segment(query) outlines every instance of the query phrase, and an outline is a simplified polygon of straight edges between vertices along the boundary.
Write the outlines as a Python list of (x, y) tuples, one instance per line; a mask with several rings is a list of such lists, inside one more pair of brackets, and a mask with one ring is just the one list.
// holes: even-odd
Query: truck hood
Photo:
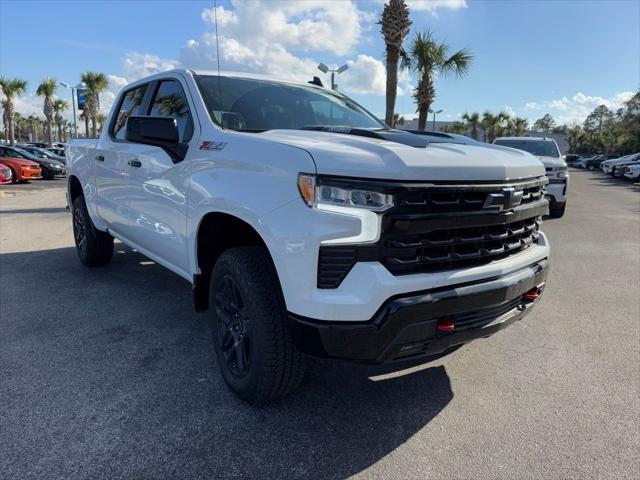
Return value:
[(551, 168), (566, 167), (566, 163), (564, 159), (560, 157), (536, 156), (543, 164), (547, 168)]
[(498, 181), (537, 177), (545, 174), (545, 169), (537, 158), (526, 152), (487, 144), (467, 145), (448, 143), (430, 143), (424, 147), (416, 147), (386, 140), (356, 136), (347, 134), (304, 130), (270, 130), (259, 134), (263, 138), (304, 149), (312, 156), (319, 174), (382, 179), (425, 181)]

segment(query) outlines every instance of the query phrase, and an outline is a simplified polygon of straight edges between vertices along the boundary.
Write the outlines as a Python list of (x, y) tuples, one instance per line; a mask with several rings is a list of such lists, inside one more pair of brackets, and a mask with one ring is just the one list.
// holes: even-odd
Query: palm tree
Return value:
[(15, 129), (15, 137), (13, 145), (15, 145), (15, 139), (17, 139), (19, 144), (20, 140), (22, 132), (25, 130), (25, 124), (28, 120), (23, 117), (19, 112), (14, 112), (12, 116), (11, 122)]
[(2, 104), (3, 112), (3, 117), (4, 137), (6, 142), (9, 142), (9, 131), (10, 115), (8, 110), (7, 109), (6, 105), (8, 101), (8, 100), (5, 99), (0, 102), (1, 106)]
[(526, 118), (516, 117), (513, 121), (514, 132), (513, 132), (515, 136), (522, 136), (526, 135), (528, 128), (528, 121)]
[(462, 119), (467, 122), (467, 126), (471, 128), (471, 136), (474, 140), (478, 140), (478, 127), (480, 124), (480, 115), (477, 111), (470, 114), (466, 112), (462, 115)]
[(105, 75), (102, 73), (88, 71), (81, 74), (81, 81), (86, 84), (86, 100), (84, 112), (85, 116), (85, 124), (88, 131), (89, 118), (92, 122), (92, 136), (97, 137), (97, 116), (99, 112), (99, 94), (103, 92), (108, 86), (108, 81)]
[(26, 119), (29, 125), (31, 131), (31, 135), (32, 141), (37, 142), (38, 140), (38, 128), (39, 120), (35, 114), (32, 114)]
[(417, 110), (419, 114), (418, 125), (418, 130), (425, 130), (428, 111), (435, 97), (434, 81), (436, 77), (452, 74), (458, 77), (468, 75), (474, 55), (466, 48), (460, 50), (449, 56), (449, 46), (444, 43), (438, 43), (429, 29), (423, 33), (416, 34), (408, 53), (402, 56), (402, 65), (418, 74), (419, 78), (418, 85), (414, 92), (414, 97), (418, 106)]
[(54, 116), (54, 120), (57, 127), (58, 141), (62, 142), (63, 140), (62, 128), (64, 120), (62, 113), (68, 109), (68, 102), (62, 99), (56, 99), (53, 104)]
[(399, 125), (402, 126), (406, 124), (406, 119), (398, 113), (394, 113), (393, 118), (391, 125), (394, 128)]
[(38, 87), (35, 94), (44, 98), (43, 112), (46, 119), (46, 139), (48, 144), (52, 145), (53, 140), (52, 135), (52, 130), (54, 113), (53, 104), (55, 92), (57, 87), (57, 83), (55, 79), (50, 77), (43, 80)]
[(492, 143), (495, 138), (495, 131), (499, 124), (501, 120), (499, 115), (495, 115), (488, 111), (484, 111), (482, 118), (481, 125), (484, 131), (484, 142), (488, 143)]
[(97, 116), (97, 120), (100, 126), (99, 129), (100, 132), (102, 132), (102, 129), (106, 121), (107, 117), (105, 114), (101, 113), (100, 112)]
[(2, 104), (7, 114), (9, 139), (12, 145), (15, 145), (14, 116), (14, 106), (13, 101), (16, 96), (19, 96), (25, 93), (27, 85), (27, 81), (17, 78), (9, 79), (4, 77), (0, 77), (0, 89), (5, 97), (5, 102)]
[(404, 0), (391, 0), (385, 5), (378, 24), (381, 24), (381, 32), (384, 38), (386, 46), (386, 104), (385, 121), (388, 125), (392, 125), (397, 91), (397, 85), (398, 63), (402, 50), (402, 44), (409, 31), (412, 22), (409, 20), (409, 8)]
[(451, 124), (452, 125), (444, 126), (442, 129), (443, 132), (448, 133), (462, 134), (462, 135), (466, 134), (468, 130), (468, 126), (465, 122), (456, 121)]
[(494, 128), (492, 142), (496, 137), (507, 135), (513, 128), (511, 116), (507, 112), (501, 111), (496, 115), (497, 122)]

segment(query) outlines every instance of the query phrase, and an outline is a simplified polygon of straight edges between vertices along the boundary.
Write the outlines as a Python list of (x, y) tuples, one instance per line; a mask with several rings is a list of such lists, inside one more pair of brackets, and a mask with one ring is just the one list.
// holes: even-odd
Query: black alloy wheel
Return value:
[(251, 364), (251, 351), (252, 345), (250, 332), (246, 320), (246, 302), (236, 281), (229, 275), (225, 275), (220, 280), (215, 290), (215, 309), (220, 321), (218, 325), (218, 342), (228, 369), (235, 376), (241, 378), (248, 374)]

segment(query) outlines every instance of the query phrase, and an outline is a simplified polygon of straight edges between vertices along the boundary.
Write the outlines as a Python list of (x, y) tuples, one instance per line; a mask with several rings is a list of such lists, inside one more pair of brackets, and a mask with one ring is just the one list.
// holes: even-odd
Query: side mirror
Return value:
[(165, 150), (171, 157), (174, 163), (183, 160), (187, 149), (187, 145), (179, 143), (179, 132), (175, 118), (167, 117), (132, 116), (127, 119), (125, 130), (125, 140), (132, 142), (156, 146)]

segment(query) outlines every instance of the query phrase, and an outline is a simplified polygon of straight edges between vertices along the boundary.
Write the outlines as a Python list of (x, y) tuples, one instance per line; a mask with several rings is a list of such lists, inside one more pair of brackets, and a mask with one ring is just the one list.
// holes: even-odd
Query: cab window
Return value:
[(175, 80), (165, 80), (160, 82), (150, 107), (149, 116), (153, 116), (170, 117), (175, 119), (178, 127), (180, 143), (186, 142), (191, 139), (193, 132), (193, 122), (186, 97), (182, 88), (179, 82)]
[(131, 116), (142, 115), (142, 104), (147, 87), (147, 85), (143, 85), (127, 92), (121, 101), (117, 116), (112, 128), (111, 135), (118, 140), (125, 140), (125, 127), (127, 119)]

